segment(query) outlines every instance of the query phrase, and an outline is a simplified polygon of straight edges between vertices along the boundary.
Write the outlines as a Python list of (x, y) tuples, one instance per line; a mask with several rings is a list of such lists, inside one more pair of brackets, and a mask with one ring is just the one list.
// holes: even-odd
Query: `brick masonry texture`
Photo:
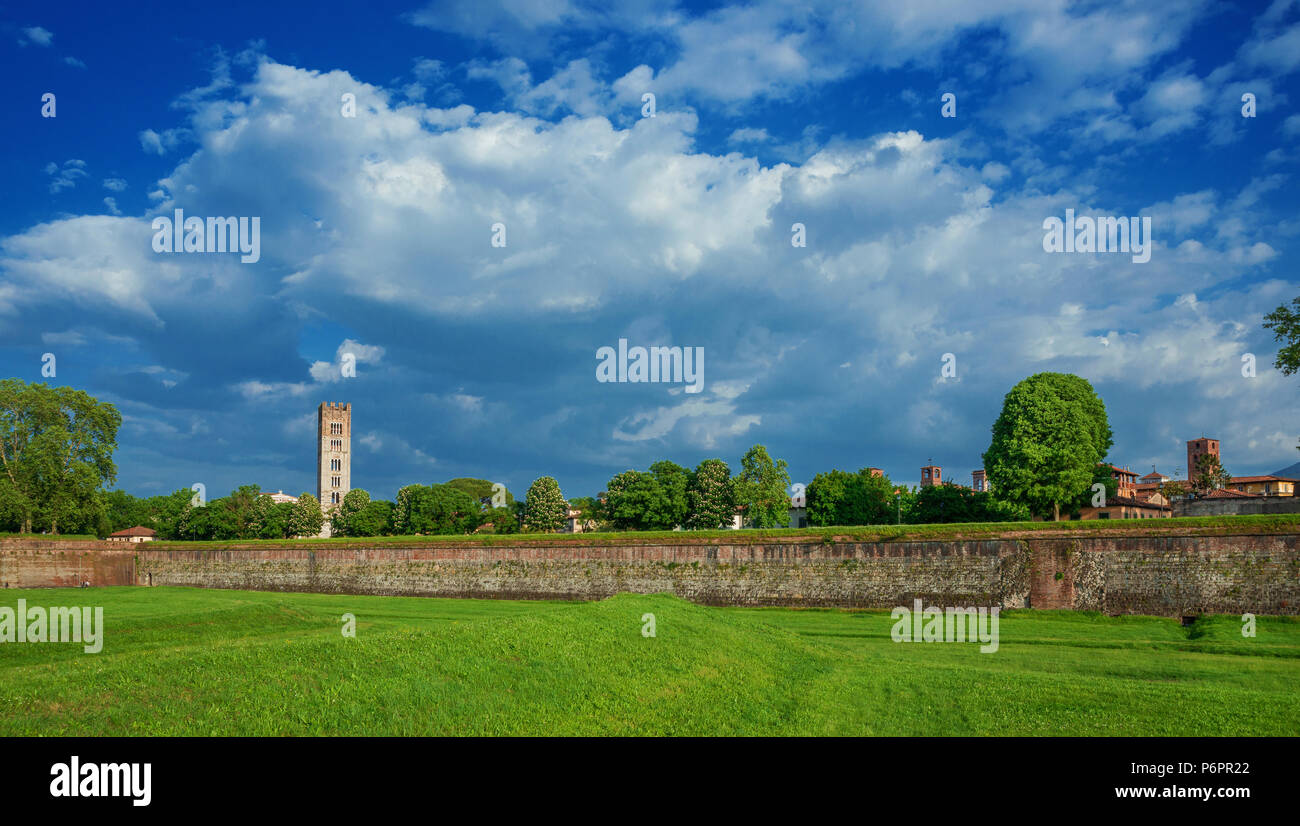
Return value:
[(75, 586), (80, 576), (95, 585), (165, 585), (276, 591), (524, 599), (601, 599), (621, 592), (670, 593), (702, 604), (725, 605), (892, 608), (920, 599), (927, 605), (1056, 608), (1168, 616), (1214, 613), (1300, 614), (1300, 534), (1260, 535), (1148, 536), (872, 542), (570, 546), (473, 546), (430, 543), (416, 546), (332, 546), (326, 543), (271, 547), (150, 548), (148, 543), (124, 549), (111, 543), (0, 540), (0, 581), (11, 587)]
[(1300, 513), (1300, 497), (1265, 497), (1260, 499), (1212, 499), (1184, 500), (1174, 503), (1173, 512), (1175, 516), (1265, 515)]

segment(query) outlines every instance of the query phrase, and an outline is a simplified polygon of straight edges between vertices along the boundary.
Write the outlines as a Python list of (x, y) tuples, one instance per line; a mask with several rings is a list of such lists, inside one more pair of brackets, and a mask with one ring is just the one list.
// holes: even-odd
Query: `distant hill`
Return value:
[(1271, 475), (1295, 479), (1300, 479), (1300, 461), (1290, 466), (1275, 472)]

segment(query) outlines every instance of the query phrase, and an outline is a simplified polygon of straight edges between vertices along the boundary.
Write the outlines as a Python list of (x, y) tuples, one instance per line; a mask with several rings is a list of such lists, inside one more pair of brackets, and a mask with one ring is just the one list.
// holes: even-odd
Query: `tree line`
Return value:
[[(325, 517), (316, 498), (306, 492), (290, 503), (274, 503), (254, 485), (239, 487), (226, 497), (199, 504), (189, 489), (143, 499), (109, 487), (117, 480), (113, 454), (122, 417), (115, 407), (79, 390), (12, 379), (0, 380), (0, 532), (107, 534), (140, 524), (170, 539), (252, 539), (317, 535)], [(1059, 519), (1088, 505), (1100, 484), (1110, 500), (1117, 490), (1105, 457), (1114, 442), (1103, 402), (1087, 381), (1075, 375), (1045, 372), (1025, 378), (1007, 393), (982, 462), (992, 491), (976, 491), (949, 483), (916, 489), (899, 485), (865, 468), (853, 473), (836, 469), (817, 474), (805, 490), (808, 524), (820, 526), (934, 522), (1012, 521), (1032, 517)], [(600, 496), (565, 500), (554, 477), (541, 477), (531, 485), (523, 502), (493, 500), (493, 484), (482, 479), (453, 479), (443, 484), (403, 486), (393, 501), (373, 500), (365, 490), (351, 490), (329, 515), (334, 534), (355, 536), (560, 530), (573, 510), (585, 529), (638, 530), (717, 529), (731, 526), (737, 515), (754, 529), (788, 526), (791, 482), (786, 461), (773, 459), (763, 445), (754, 445), (742, 458), (738, 475), (721, 458), (706, 459), (692, 470), (666, 460), (613, 476)], [(1300, 299), (1267, 314), (1264, 325), (1282, 345), (1273, 364), (1286, 376), (1300, 371)], [(1206, 493), (1227, 485), (1229, 476), (1215, 457), (1202, 457), (1186, 483), (1170, 482), (1163, 487), (1167, 498)]]
[(514, 498), (507, 489), (504, 507), (490, 508), (492, 483), (485, 480), (461, 478), (441, 484), (404, 486), (395, 501), (373, 500), (363, 488), (349, 491), (339, 506), (323, 513), (317, 497), (305, 492), (292, 502), (275, 502), (256, 485), (241, 486), (226, 496), (198, 504), (191, 490), (182, 489), (167, 495), (139, 498), (118, 489), (105, 493), (106, 521), (96, 533), (100, 536), (137, 525), (155, 529), (160, 539), (201, 540), (282, 539), (317, 536), (329, 519), (332, 535), (362, 537), (397, 535), (461, 534), (487, 531), (501, 533), (518, 532), (519, 524)]

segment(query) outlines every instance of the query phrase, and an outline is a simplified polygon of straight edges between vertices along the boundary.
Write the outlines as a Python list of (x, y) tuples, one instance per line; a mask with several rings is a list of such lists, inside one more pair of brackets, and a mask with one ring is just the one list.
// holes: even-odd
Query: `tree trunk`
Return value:
[(1054, 503), (1054, 517), (1053, 521), (1060, 521), (1060, 512), (1059, 503)]

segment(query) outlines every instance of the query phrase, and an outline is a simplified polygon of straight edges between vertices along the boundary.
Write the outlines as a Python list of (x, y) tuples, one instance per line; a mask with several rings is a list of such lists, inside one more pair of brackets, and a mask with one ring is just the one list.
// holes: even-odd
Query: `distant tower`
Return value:
[(320, 403), (318, 410), (318, 498), (323, 510), (339, 505), (350, 488), (350, 451), (351, 417), (350, 403)]
[(987, 492), (989, 489), (985, 472), (982, 468), (972, 471), (972, 490), (979, 492)]
[(1198, 472), (1197, 460), (1202, 456), (1209, 455), (1219, 458), (1219, 440), (1203, 437), (1187, 442), (1187, 480), (1195, 479)]
[(941, 467), (930, 464), (922, 467), (921, 487), (936, 486), (942, 484), (941, 471)]

